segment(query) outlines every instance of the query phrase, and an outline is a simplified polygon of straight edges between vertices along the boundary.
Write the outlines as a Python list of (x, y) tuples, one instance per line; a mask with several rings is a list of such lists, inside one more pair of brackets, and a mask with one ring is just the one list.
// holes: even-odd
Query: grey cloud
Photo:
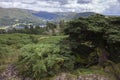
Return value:
[(92, 2), (92, 0), (78, 0), (78, 3), (84, 4)]
[(58, 1), (62, 4), (67, 4), (68, 2), (68, 0), (63, 1), (65, 0), (60, 0)]
[(28, 2), (27, 1), (23, 1), (20, 3), (27, 4), (36, 4), (36, 1), (32, 1)]
[(120, 0), (117, 1), (120, 2)]
[(107, 14), (120, 15), (120, 5), (116, 5), (118, 6), (115, 5), (111, 6), (108, 10), (107, 8), (105, 13)]
[(52, 2), (58, 2), (63, 5), (68, 3), (68, 0), (39, 0), (37, 1), (41, 1)]
[(29, 9), (39, 11), (57, 12), (61, 11), (62, 12), (72, 12), (70, 11), (75, 12), (90, 12), (88, 11), (93, 12), (101, 13), (114, 14), (119, 14), (120, 12), (120, 0), (0, 0), (0, 7), (10, 8), (14, 8), (12, 7), (16, 8)]
[(0, 2), (21, 2), (23, 0), (0, 0)]

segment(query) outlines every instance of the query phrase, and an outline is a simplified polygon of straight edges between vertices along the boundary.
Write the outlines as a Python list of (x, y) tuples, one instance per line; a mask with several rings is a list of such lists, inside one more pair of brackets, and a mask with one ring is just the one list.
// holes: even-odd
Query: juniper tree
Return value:
[[(69, 35), (68, 40), (69, 40), (70, 48), (74, 56), (75, 54), (77, 61), (81, 63), (86, 65), (87, 64), (90, 62), (90, 64), (93, 64), (98, 63), (102, 66), (104, 67), (106, 62), (110, 59), (115, 61), (115, 59), (120, 60), (120, 50), (119, 52), (120, 46), (119, 48), (120, 42), (120, 22), (120, 18), (114, 18), (108, 17), (101, 15), (97, 14), (86, 18), (81, 18), (68, 22), (68, 24), (65, 30), (64, 30), (67, 35)], [(93, 57), (91, 58), (89, 60), (89, 57)], [(114, 57), (110, 56), (113, 55), (114, 55)]]

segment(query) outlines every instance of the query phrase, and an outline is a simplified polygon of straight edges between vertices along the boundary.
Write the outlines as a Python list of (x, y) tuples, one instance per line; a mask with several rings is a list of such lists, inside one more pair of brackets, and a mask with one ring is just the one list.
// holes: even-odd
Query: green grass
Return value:
[(93, 74), (97, 74), (106, 75), (108, 73), (106, 73), (102, 70), (98, 69), (100, 70), (96, 69), (85, 68), (82, 68), (78, 69), (72, 72), (73, 74), (78, 75), (84, 75)]
[(69, 73), (73, 74), (71, 75), (82, 76), (93, 75), (95, 75), (93, 74), (98, 75), (110, 78), (110, 80), (116, 80), (115, 76), (111, 73), (109, 72), (104, 71), (106, 70), (101, 69), (97, 66), (95, 66), (99, 68), (98, 69), (90, 68), (80, 68), (75, 70)]
[(3, 65), (1, 65), (0, 68), (0, 73), (2, 73), (7, 67), (7, 65), (5, 64)]
[(0, 34), (0, 72), (2, 72), (6, 67), (7, 66), (10, 64), (12, 64), (17, 61), (17, 59), (20, 53), (19, 49), (25, 45), (31, 43), (31, 39), (30, 39), (29, 35), (23, 34)]
[(49, 36), (43, 37), (45, 36), (39, 38), (39, 43), (44, 43), (42, 44), (46, 43), (50, 44), (51, 43), (59, 43), (59, 41), (60, 41), (67, 36)]

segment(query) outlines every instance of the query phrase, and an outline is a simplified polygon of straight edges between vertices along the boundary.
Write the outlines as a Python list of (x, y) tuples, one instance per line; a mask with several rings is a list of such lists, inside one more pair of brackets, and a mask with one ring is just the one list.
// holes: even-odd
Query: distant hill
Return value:
[(31, 22), (36, 23), (43, 23), (42, 19), (39, 19), (41, 18), (34, 15), (27, 10), (23, 9), (11, 8), (0, 8), (0, 25), (8, 25), (12, 24), (16, 22), (20, 22), (23, 23), (21, 22), (27, 23)]
[(45, 24), (46, 21), (53, 21), (57, 22), (64, 19), (65, 20), (70, 20), (76, 18), (83, 17), (87, 17), (91, 15), (93, 15), (96, 13), (90, 12), (79, 13), (71, 12), (51, 12), (37, 11), (39, 12), (35, 11), (23, 9), (13, 8), (0, 8), (0, 26), (5, 25), (11, 25), (17, 23), (28, 23), (41, 24)]
[(42, 12), (31, 13), (34, 15), (46, 20), (53, 20), (59, 17), (60, 17), (59, 14), (47, 12), (40, 11)]
[(96, 13), (92, 12), (86, 12), (82, 13), (68, 12), (45, 12), (42, 11), (38, 12), (33, 12), (32, 14), (41, 18), (45, 20), (58, 21), (62, 19), (68, 20), (81, 17), (87, 17), (91, 15), (94, 15)]
[(84, 12), (82, 13), (78, 13), (73, 17), (76, 18), (82, 17), (86, 17), (97, 14), (93, 12)]

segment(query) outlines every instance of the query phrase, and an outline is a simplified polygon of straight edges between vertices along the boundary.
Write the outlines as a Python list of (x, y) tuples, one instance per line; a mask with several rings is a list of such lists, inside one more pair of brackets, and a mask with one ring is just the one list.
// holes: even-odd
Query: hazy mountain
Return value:
[(29, 23), (31, 22), (35, 24), (43, 24), (47, 21), (55, 21), (57, 22), (64, 19), (65, 20), (70, 20), (76, 18), (83, 17), (85, 17), (96, 14), (92, 12), (77, 13), (73, 12), (46, 12), (40, 11), (40, 12), (29, 10), (24, 9), (10, 8), (0, 8), (0, 26), (5, 25), (11, 25), (17, 23)]
[(33, 15), (34, 15), (46, 20), (53, 20), (61, 16), (59, 16), (59, 15), (55, 13), (45, 12), (42, 11), (42, 12), (33, 13)]
[(68, 20), (81, 17), (87, 17), (91, 15), (94, 15), (96, 13), (90, 12), (79, 13), (71, 12), (44, 12), (40, 11), (42, 12), (33, 12), (32, 14), (41, 18), (45, 20), (58, 21), (62, 19)]
[(11, 8), (0, 8), (0, 25), (7, 25), (12, 24), (16, 22), (20, 22), (23, 23), (21, 22), (27, 23), (31, 22), (36, 23), (43, 23), (42, 19), (39, 19), (41, 18), (34, 15), (27, 10), (23, 9)]
[(76, 18), (82, 17), (86, 17), (97, 14), (93, 12), (84, 12), (82, 13), (78, 13), (73, 17)]

